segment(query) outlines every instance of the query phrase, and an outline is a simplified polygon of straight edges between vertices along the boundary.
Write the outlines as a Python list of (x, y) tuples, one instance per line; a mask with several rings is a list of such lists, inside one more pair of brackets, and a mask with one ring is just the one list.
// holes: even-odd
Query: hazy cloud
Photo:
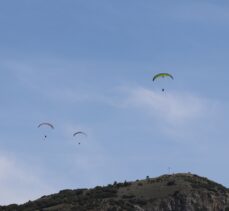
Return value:
[(53, 191), (53, 189), (41, 179), (39, 171), (34, 168), (35, 167), (30, 167), (26, 166), (17, 160), (8, 156), (2, 155), (0, 157), (0, 183), (1, 187), (0, 192), (1, 204), (19, 203), (23, 203), (28, 200), (35, 199), (39, 197), (45, 192), (49, 193)]

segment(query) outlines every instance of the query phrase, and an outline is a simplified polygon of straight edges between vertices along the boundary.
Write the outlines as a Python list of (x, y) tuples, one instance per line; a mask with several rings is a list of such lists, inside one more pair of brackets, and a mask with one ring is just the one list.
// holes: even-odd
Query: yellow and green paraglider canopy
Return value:
[(153, 82), (154, 81), (157, 79), (161, 78), (170, 77), (172, 79), (174, 79), (172, 75), (168, 73), (160, 73), (156, 74), (153, 78)]

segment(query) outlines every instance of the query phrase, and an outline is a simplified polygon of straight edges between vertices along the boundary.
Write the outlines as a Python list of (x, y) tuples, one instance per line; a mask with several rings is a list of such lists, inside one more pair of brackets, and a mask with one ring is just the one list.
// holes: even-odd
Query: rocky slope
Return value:
[(156, 178), (151, 178), (147, 177), (145, 180), (138, 180), (134, 182), (128, 182), (120, 183), (114, 182), (114, 184), (103, 187), (96, 187), (92, 189), (64, 190), (56, 194), (41, 197), (40, 199), (34, 201), (30, 201), (22, 205), (18, 205), (14, 204), (0, 207), (0, 210), (9, 211), (21, 211), (33, 211), (37, 210), (48, 211), (68, 211), (72, 210), (81, 211), (206, 211), (229, 211), (229, 190), (221, 185), (202, 177), (188, 173), (186, 174), (180, 174), (166, 175)]

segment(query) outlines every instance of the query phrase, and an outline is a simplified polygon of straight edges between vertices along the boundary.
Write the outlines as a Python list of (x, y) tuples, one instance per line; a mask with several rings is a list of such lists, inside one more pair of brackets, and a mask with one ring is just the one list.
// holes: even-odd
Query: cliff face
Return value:
[(146, 179), (133, 182), (116, 183), (103, 187), (97, 187), (93, 189), (64, 190), (56, 194), (41, 197), (41, 198), (32, 202), (30, 201), (22, 205), (12, 205), (0, 207), (0, 210), (15, 210), (19, 211), (34, 210), (52, 211), (57, 210), (66, 211), (70, 210), (83, 211), (163, 211), (229, 211), (229, 193), (228, 189), (219, 184), (216, 183), (205, 178), (190, 174), (176, 174), (172, 175), (166, 175), (152, 179), (147, 177)]

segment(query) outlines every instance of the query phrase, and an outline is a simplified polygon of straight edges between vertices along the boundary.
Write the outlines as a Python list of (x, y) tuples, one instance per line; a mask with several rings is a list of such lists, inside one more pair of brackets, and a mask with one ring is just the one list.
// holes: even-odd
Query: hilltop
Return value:
[(78, 211), (205, 211), (229, 211), (229, 190), (225, 187), (204, 177), (188, 173), (180, 173), (178, 174), (165, 175), (155, 178), (147, 178), (143, 180), (137, 180), (133, 182), (126, 182), (120, 183), (114, 182), (114, 184), (102, 187), (98, 186), (92, 189), (63, 190), (58, 193), (42, 197), (34, 201), (30, 201), (21, 205), (14, 204), (6, 206), (1, 206), (0, 210), (9, 211), (36, 211), (34, 210), (41, 211), (71, 211), (75, 210)]

